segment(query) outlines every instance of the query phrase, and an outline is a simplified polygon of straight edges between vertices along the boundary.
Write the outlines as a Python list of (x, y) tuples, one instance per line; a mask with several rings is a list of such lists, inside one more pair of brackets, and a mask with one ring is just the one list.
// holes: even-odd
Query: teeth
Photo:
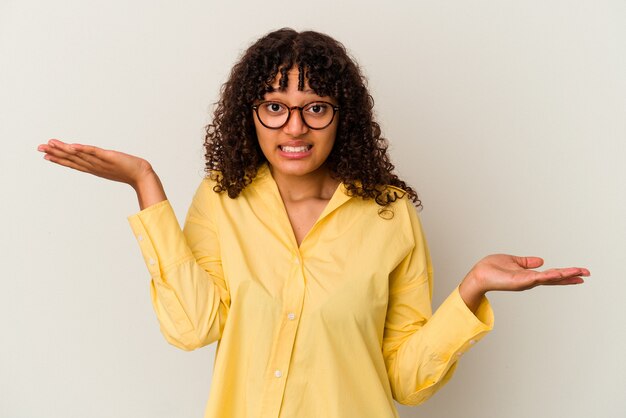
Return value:
[(309, 147), (307, 146), (300, 146), (296, 147), (290, 146), (281, 146), (281, 150), (285, 152), (290, 152), (295, 153), (300, 152), (304, 152), (308, 151)]

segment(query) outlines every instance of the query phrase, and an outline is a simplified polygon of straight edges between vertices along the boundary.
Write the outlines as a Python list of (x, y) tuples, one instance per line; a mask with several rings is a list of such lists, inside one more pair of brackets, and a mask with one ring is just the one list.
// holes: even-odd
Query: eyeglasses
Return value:
[(291, 116), (293, 110), (298, 110), (302, 121), (309, 128), (315, 130), (320, 130), (329, 126), (333, 121), (336, 113), (339, 109), (339, 107), (328, 102), (322, 101), (317, 101), (306, 104), (303, 106), (294, 106), (290, 107), (283, 103), (278, 101), (265, 101), (252, 106), (261, 124), (265, 127), (271, 129), (279, 129), (285, 126), (288, 122)]

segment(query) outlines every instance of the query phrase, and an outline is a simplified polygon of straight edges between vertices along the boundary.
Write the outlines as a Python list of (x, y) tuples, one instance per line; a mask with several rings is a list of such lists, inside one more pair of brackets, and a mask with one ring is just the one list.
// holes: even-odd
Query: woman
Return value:
[(542, 263), (541, 258), (491, 255), (478, 262), (435, 314), (431, 315), (432, 270), (428, 251), (413, 204), (420, 204), (415, 191), (394, 174), (378, 124), (372, 119), (372, 103), (359, 70), (340, 43), (323, 34), (285, 29), (267, 34), (248, 49), (232, 71), (205, 136), (207, 178), (200, 184), (181, 231), (157, 175), (146, 160), (119, 152), (53, 140), (39, 146), (45, 158), (60, 165), (131, 185), (137, 193), (141, 212), (129, 218), (152, 278), (151, 297), (166, 340), (188, 351), (220, 340), (206, 417), (398, 417), (392, 399), (411, 406), (426, 400), (450, 378), (460, 355), (490, 330), (494, 321), (485, 293), (492, 290), (524, 290), (539, 285), (581, 284), (589, 272), (581, 267), (534, 272)]

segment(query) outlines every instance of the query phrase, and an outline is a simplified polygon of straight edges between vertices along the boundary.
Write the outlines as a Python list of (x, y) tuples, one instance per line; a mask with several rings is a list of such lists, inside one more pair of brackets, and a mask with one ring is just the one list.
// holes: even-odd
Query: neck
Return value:
[(270, 166), (270, 171), (278, 187), (281, 196), (283, 200), (293, 202), (312, 199), (330, 200), (336, 189), (339, 184), (338, 180), (332, 178), (328, 169), (324, 165), (314, 172), (300, 176), (296, 176), (278, 172)]

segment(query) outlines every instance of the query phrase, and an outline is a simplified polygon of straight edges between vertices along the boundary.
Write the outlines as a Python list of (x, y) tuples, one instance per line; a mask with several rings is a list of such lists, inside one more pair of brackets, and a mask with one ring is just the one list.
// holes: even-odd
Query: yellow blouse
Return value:
[(404, 404), (414, 405), (425, 401), (450, 378), (460, 355), (493, 327), (493, 313), (485, 298), (474, 316), (455, 290), (431, 316), (432, 274), (430, 258), (415, 209), (405, 196), (392, 204), (382, 214), (376, 202), (348, 196), (341, 184), (315, 224), (298, 247), (277, 187), (267, 166), (262, 167), (254, 181), (235, 200), (213, 191), (214, 182), (205, 178), (196, 192), (182, 232), (168, 201), (159, 202), (128, 218), (151, 275), (151, 297), (163, 334), (169, 343), (189, 351), (219, 340), (213, 376), (205, 417), (218, 418), (297, 418), (398, 417), (392, 398)]

